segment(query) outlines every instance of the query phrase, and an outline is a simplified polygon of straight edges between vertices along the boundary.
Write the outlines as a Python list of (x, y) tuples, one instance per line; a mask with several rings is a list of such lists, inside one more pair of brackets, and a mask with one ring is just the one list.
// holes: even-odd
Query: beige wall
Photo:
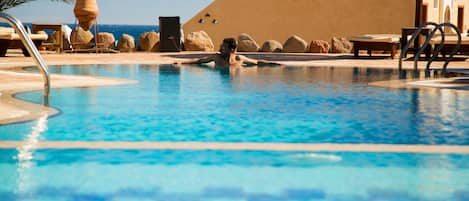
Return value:
[[(462, 6), (463, 8), (464, 6), (464, 26), (462, 32), (466, 33), (469, 28), (469, 0), (423, 0), (423, 3), (428, 5), (428, 21), (431, 21), (440, 23), (444, 22), (444, 13), (445, 9), (444, 5), (449, 5), (451, 9), (451, 20), (450, 22), (456, 25), (457, 25), (458, 15), (458, 8)], [(437, 3), (436, 5), (434, 4)]]
[[(350, 37), (354, 35), (370, 33), (385, 33), (400, 34), (402, 27), (414, 25), (415, 11), (415, 0), (410, 0), (215, 0), (213, 3), (196, 15), (183, 26), (185, 33), (204, 30), (211, 36), (217, 46), (224, 37), (235, 37), (244, 32), (249, 34), (261, 45), (265, 40), (274, 39), (282, 43), (292, 34), (296, 34), (308, 41), (319, 39), (330, 41), (331, 37), (338, 36)], [(204, 23), (198, 23), (201, 18)], [(212, 23), (215, 18), (218, 23)], [(211, 17), (204, 17), (208, 13)]]
[(469, 0), (453, 0), (453, 9), (452, 22), (457, 25), (458, 13), (458, 7), (462, 6), (463, 8), (464, 6), (464, 26), (463, 30), (460, 30), (464, 33), (466, 33), (469, 28)]

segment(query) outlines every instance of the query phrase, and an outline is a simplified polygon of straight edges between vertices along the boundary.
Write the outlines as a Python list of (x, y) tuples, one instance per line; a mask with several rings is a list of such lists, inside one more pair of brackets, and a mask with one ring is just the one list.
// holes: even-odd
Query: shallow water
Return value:
[(3, 185), (0, 186), (0, 198), (8, 200), (169, 200), (286, 200), (363, 201), (367, 200), (424, 201), (449, 200), (460, 201), (468, 199), (469, 176), (469, 157), (464, 155), (385, 154), (363, 153), (315, 153), (293, 152), (245, 152), (197, 151), (85, 150), (44, 150), (34, 151), (32, 159), (22, 160), (20, 152), (13, 150), (0, 150), (0, 178)]

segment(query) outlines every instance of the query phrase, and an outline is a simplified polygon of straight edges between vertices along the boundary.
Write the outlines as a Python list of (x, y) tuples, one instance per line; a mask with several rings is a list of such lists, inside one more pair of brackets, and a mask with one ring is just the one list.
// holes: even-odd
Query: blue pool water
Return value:
[(243, 152), (197, 151), (87, 150), (41, 150), (33, 152), (33, 160), (21, 160), (18, 150), (0, 150), (0, 200), (34, 200), (38, 201), (59, 200), (115, 201), (122, 200), (130, 201), (145, 200), (168, 201), (242, 200), (251, 201), (281, 201), (285, 200), (298, 201), (314, 200), (329, 201), (373, 201), (377, 200), (394, 201), (464, 201), (469, 199), (469, 155), (433, 155), (350, 153), (315, 153), (289, 152)]
[[(92, 75), (138, 80), (139, 84), (102, 87), (52, 89), (51, 106), (63, 111), (58, 115), (47, 120), (47, 129), (39, 135), (41, 140), (122, 141), (187, 141), (262, 142), (323, 143), (373, 143), (396, 144), (438, 144), (469, 145), (469, 94), (463, 91), (430, 89), (426, 90), (399, 90), (368, 86), (369, 82), (382, 80), (397, 79), (398, 75), (397, 71), (360, 68), (328, 68), (310, 67), (254, 68), (235, 71), (230, 73), (217, 71), (199, 67), (187, 67), (176, 68), (170, 65), (93, 65), (81, 67), (63, 66), (50, 67), (53, 73)], [(24, 123), (0, 126), (0, 140), (24, 140), (37, 122), (33, 121)], [(28, 101), (41, 102), (41, 91), (18, 94), (17, 97)]]
[[(231, 151), (111, 150), (83, 149), (34, 149), (35, 140), (106, 141), (180, 141), (332, 143), (438, 144), (469, 145), (469, 128), (467, 124), (469, 107), (469, 95), (463, 91), (430, 89), (426, 90), (399, 90), (368, 86), (368, 82), (397, 79), (397, 71), (360, 68), (324, 68), (312, 67), (254, 68), (224, 72), (189, 66), (178, 68), (168, 65), (93, 65), (89, 66), (59, 66), (49, 69), (54, 73), (92, 75), (139, 80), (138, 84), (100, 87), (52, 89), (51, 106), (61, 110), (60, 114), (47, 119), (0, 126), (0, 140), (25, 140), (33, 145), (12, 149), (0, 149), (0, 200), (71, 201), (213, 201), (218, 200), (237, 201), (469, 201), (469, 155), (457, 155), (374, 153)], [(40, 103), (42, 91), (18, 94), (17, 98)]]

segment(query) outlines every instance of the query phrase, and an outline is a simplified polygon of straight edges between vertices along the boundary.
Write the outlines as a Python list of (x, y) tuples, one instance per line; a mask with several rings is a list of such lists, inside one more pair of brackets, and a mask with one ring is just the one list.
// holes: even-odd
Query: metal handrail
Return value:
[[(443, 29), (442, 28), (441, 24), (439, 24), (432, 22), (428, 22), (428, 25), (436, 26), (435, 27), (429, 34), (422, 45), (417, 51), (414, 56), (414, 70), (417, 70), (418, 68), (418, 59), (419, 59), (422, 52), (426, 49), (435, 33), (439, 30), (441, 34), (441, 41), (437, 48), (433, 51), (433, 54), (429, 61), (428, 60), (427, 66), (431, 64), (434, 59), (438, 56), (439, 52), (442, 48), (444, 45), (445, 37), (445, 33)], [(423, 24), (421, 24), (424, 26), (427, 26)]]
[[(402, 47), (401, 52), (399, 59), (399, 71), (403, 70), (402, 69), (402, 63), (403, 59), (408, 51), (408, 50), (410, 46), (417, 38), (421, 33), (422, 30), (427, 26), (431, 25), (437, 27), (440, 25), (434, 22), (425, 22), (421, 24), (420, 24), (416, 31), (412, 34), (411, 39), (410, 39), (405, 47)], [(417, 62), (419, 58), (420, 57), (415, 56), (414, 61), (414, 70), (417, 70)], [(419, 52), (423, 51), (426, 47), (426, 44), (424, 43), (425, 48), (419, 48), (418, 50)], [(442, 34), (442, 41), (444, 41), (444, 32), (445, 31), (441, 30)], [(427, 38), (428, 39), (429, 39), (428, 35)], [(416, 48), (418, 47), (413, 47)]]
[(14, 28), (19, 35), (22, 42), (29, 53), (33, 58), (35, 62), (38, 66), (40, 72), (41, 72), (44, 83), (44, 89), (43, 98), (44, 104), (48, 105), (48, 100), (50, 92), (50, 78), (47, 65), (32, 41), (25, 29), (22, 23), (16, 18), (6, 13), (0, 12), (0, 20), (5, 22)]
[(434, 22), (423, 22), (413, 34), (408, 44), (404, 47), (402, 49), (399, 61), (399, 71), (403, 70), (402, 69), (402, 61), (409, 48), (410, 44), (415, 40), (423, 29), (424, 28), (430, 25), (435, 27), (427, 37), (425, 41), (421, 47), (417, 51), (414, 56), (414, 71), (417, 71), (418, 67), (418, 59), (420, 58), (420, 54), (426, 49), (430, 42), (433, 36), (435, 35), (436, 31), (441, 31), (441, 41), (439, 45), (434, 49), (433, 54), (429, 61), (427, 63), (426, 68), (426, 72), (428, 72), (431, 64), (437, 57), (444, 45), (445, 37), (445, 33), (442, 27), (451, 27), (456, 31), (458, 39), (456, 47), (452, 51), (449, 55), (444, 64), (442, 70), (443, 76), (445, 76), (447, 67), (449, 63), (453, 58), (455, 54), (459, 51), (461, 43), (461, 39), (460, 30), (453, 24), (446, 22), (438, 24)]
[[(457, 43), (455, 47), (449, 55), (445, 62), (443, 66), (442, 73), (445, 78), (446, 76), (446, 71), (450, 61), (452, 60), (454, 56), (460, 49), (462, 40), (461, 33), (458, 27), (451, 23), (447, 22), (446, 22), (439, 25), (441, 27), (448, 26), (452, 28), (456, 31), (456, 36), (457, 34), (458, 39)], [(428, 69), (431, 66), (427, 65)]]

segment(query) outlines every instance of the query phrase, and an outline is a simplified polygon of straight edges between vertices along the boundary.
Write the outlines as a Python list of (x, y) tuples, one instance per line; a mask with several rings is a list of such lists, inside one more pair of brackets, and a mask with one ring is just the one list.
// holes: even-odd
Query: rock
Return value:
[(94, 46), (94, 43), (92, 42), (93, 38), (93, 34), (89, 31), (86, 31), (80, 27), (77, 27), (72, 30), (70, 38), (72, 45), (74, 49), (85, 49), (90, 48)]
[(332, 47), (332, 53), (351, 53), (353, 48), (353, 47), (352, 43), (345, 38), (341, 37), (334, 37), (333, 36), (331, 45)]
[(313, 53), (328, 53), (330, 50), (330, 45), (327, 41), (319, 40), (313, 40), (310, 45), (310, 52)]
[(115, 38), (113, 34), (111, 33), (105, 32), (101, 32), (97, 34), (97, 40), (99, 49), (100, 48), (107, 48), (114, 49), (115, 47)]
[(287, 39), (283, 46), (283, 52), (290, 53), (304, 53), (307, 51), (308, 43), (303, 39), (298, 36), (294, 35)]
[(200, 31), (196, 32), (192, 32), (186, 35), (184, 46), (187, 51), (214, 51), (214, 45), (211, 39), (205, 31)]
[(160, 52), (160, 41), (159, 41), (153, 46), (152, 51), (153, 52)]
[(265, 42), (264, 42), (262, 46), (259, 51), (262, 52), (282, 52), (283, 48), (282, 44), (280, 42), (273, 40), (269, 40)]
[(245, 33), (242, 33), (238, 38), (238, 51), (241, 52), (258, 52), (260, 47), (259, 46), (255, 40), (249, 35)]
[(118, 39), (117, 49), (122, 52), (133, 52), (135, 49), (135, 40), (133, 36), (127, 34), (123, 34), (119, 40)]
[(142, 34), (141, 34), (139, 38), (139, 50), (148, 52), (152, 51), (155, 44), (159, 42), (160, 38), (159, 34), (155, 32), (146, 32)]

